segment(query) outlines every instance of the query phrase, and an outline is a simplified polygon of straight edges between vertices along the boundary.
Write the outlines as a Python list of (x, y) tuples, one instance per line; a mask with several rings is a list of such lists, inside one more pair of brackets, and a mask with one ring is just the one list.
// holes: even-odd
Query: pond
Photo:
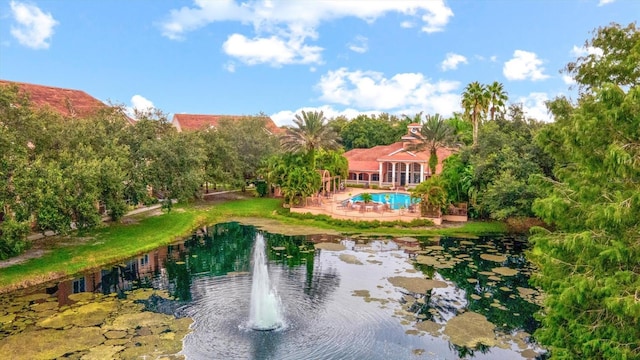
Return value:
[[(190, 359), (510, 359), (545, 358), (545, 350), (535, 344), (530, 335), (538, 325), (533, 316), (539, 309), (540, 294), (526, 283), (532, 269), (522, 254), (527, 245), (526, 238), (507, 237), (454, 238), (450, 237), (391, 238), (356, 238), (329, 236), (288, 236), (263, 232), (251, 226), (228, 223), (198, 230), (191, 238), (101, 270), (58, 283), (0, 296), (0, 352), (14, 359), (58, 358), (89, 359), (185, 358)], [(274, 331), (255, 331), (249, 324), (252, 283), (252, 249), (257, 236), (264, 237), (271, 286), (282, 304), (283, 325)]]

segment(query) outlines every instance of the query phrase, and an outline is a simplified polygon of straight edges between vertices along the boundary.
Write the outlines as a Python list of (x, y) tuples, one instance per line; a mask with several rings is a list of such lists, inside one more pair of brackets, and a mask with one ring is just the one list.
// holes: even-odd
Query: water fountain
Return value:
[(265, 240), (262, 233), (257, 233), (253, 253), (253, 263), (252, 284), (249, 325), (251, 329), (263, 331), (274, 330), (280, 328), (284, 325), (280, 300), (272, 286), (269, 277), (266, 258)]

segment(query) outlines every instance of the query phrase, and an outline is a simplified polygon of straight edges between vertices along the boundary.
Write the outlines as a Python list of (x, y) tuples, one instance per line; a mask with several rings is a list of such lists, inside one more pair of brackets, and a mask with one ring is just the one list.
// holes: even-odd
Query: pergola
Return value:
[(332, 176), (328, 170), (325, 169), (321, 170), (316, 170), (320, 173), (321, 177), (322, 191), (322, 195), (326, 197), (330, 193), (335, 194), (339, 186), (341, 177), (338, 175)]

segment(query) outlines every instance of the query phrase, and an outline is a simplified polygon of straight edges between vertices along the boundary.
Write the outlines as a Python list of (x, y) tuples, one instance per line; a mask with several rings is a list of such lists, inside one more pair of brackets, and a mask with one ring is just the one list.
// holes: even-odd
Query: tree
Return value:
[(316, 168), (315, 160), (316, 151), (320, 149), (334, 150), (339, 148), (337, 134), (326, 124), (326, 120), (322, 111), (306, 112), (302, 110), (302, 116), (296, 114), (294, 121), (295, 127), (287, 127), (285, 135), (281, 138), (284, 151), (303, 152), (307, 157), (308, 163), (312, 169)]
[(587, 55), (581, 56), (575, 61), (570, 63), (564, 68), (564, 72), (573, 76), (581, 89), (589, 91), (598, 88), (607, 83), (612, 83), (624, 88), (640, 85), (640, 69), (638, 65), (640, 61), (640, 32), (635, 23), (631, 23), (625, 27), (618, 24), (614, 23), (594, 30), (594, 38), (585, 42), (584, 47), (589, 50)]
[(436, 173), (436, 167), (438, 163), (437, 150), (440, 148), (452, 146), (457, 146), (455, 134), (455, 129), (448, 124), (438, 113), (434, 115), (427, 115), (424, 123), (423, 123), (418, 136), (419, 141), (410, 145), (408, 149), (417, 151), (428, 150), (430, 155), (429, 160), (429, 166), (432, 175)]
[(504, 111), (506, 100), (507, 102), (508, 98), (506, 91), (504, 91), (503, 84), (495, 81), (487, 87), (487, 90), (489, 98), (489, 104), (490, 118), (492, 122), (495, 118), (495, 113), (501, 110)]
[(235, 185), (244, 182), (244, 173), (242, 160), (238, 152), (238, 147), (231, 142), (226, 135), (227, 131), (223, 126), (222, 132), (215, 128), (209, 129), (199, 132), (205, 152), (204, 171), (204, 180), (206, 191), (209, 191), (209, 184), (213, 184), (214, 187), (223, 184)]
[(448, 204), (446, 184), (442, 177), (435, 175), (417, 185), (411, 192), (411, 198), (421, 198), (420, 207), (422, 216), (435, 216), (437, 217), (441, 216), (443, 208)]
[(149, 159), (149, 164), (147, 168), (149, 183), (160, 197), (165, 200), (163, 204), (170, 210), (171, 206), (171, 200), (175, 199), (181, 201), (192, 199), (199, 194), (204, 176), (204, 147), (196, 133), (179, 133), (175, 131), (150, 144), (148, 149)]
[[(228, 159), (236, 162), (223, 165), (225, 166), (236, 167), (242, 174), (242, 178), (236, 179), (245, 183), (247, 179), (254, 179), (263, 160), (280, 151), (278, 137), (272, 134), (266, 130), (266, 122), (261, 113), (257, 116), (240, 118), (241, 119), (221, 119), (216, 129), (218, 136), (233, 149), (237, 159)], [(225, 157), (224, 153), (216, 156)]]
[(473, 126), (473, 145), (476, 146), (478, 142), (478, 128), (482, 118), (488, 109), (489, 101), (488, 93), (485, 86), (476, 81), (467, 85), (462, 95), (462, 106), (465, 111), (465, 115), (469, 117)]
[(640, 47), (640, 36), (632, 25), (622, 30), (617, 24), (598, 30), (591, 44), (603, 50), (602, 57), (590, 57), (569, 66), (581, 86), (589, 90), (581, 94), (576, 105), (563, 98), (557, 98), (548, 105), (556, 121), (541, 132), (536, 139), (556, 161), (553, 178), (548, 179), (549, 194), (534, 202), (534, 212), (558, 229), (554, 232), (538, 230), (531, 239), (534, 245), (531, 258), (540, 270), (531, 280), (547, 293), (542, 326), (535, 335), (557, 358), (592, 358), (625, 359), (640, 358), (640, 304), (638, 300), (640, 284), (640, 185), (640, 76), (637, 66)]

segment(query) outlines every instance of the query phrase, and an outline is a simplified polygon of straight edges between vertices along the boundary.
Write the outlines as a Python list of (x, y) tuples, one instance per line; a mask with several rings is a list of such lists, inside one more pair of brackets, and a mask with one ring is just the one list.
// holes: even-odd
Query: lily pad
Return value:
[(442, 329), (442, 325), (441, 325), (430, 320), (424, 320), (426, 321), (421, 321), (416, 324), (415, 327), (419, 330), (424, 331), (434, 336), (439, 336), (440, 330)]
[(326, 242), (322, 243), (319, 243), (314, 245), (315, 248), (330, 251), (341, 251), (346, 249), (347, 248), (343, 245), (338, 243), (333, 243)]
[(339, 257), (342, 261), (350, 264), (361, 265), (363, 265), (363, 263), (359, 261), (357, 257), (353, 255), (347, 254), (340, 254)]
[(497, 342), (494, 332), (495, 325), (490, 322), (482, 315), (472, 312), (466, 312), (453, 318), (445, 325), (444, 334), (448, 336), (452, 344), (465, 347), (474, 348), (480, 344), (488, 346), (495, 346)]
[(101, 329), (97, 327), (90, 327), (80, 328), (72, 327), (66, 330), (60, 330), (46, 329), (37, 331), (20, 333), (9, 337), (0, 342), (0, 352), (4, 358), (15, 360), (50, 359), (59, 358), (68, 353), (87, 350), (97, 346), (103, 343), (105, 339), (101, 334)]
[(498, 268), (493, 268), (492, 271), (498, 274), (505, 276), (513, 276), (517, 274), (518, 272), (518, 270), (509, 268), (507, 267), (496, 267)]
[(495, 262), (499, 262), (501, 263), (507, 260), (506, 256), (501, 255), (485, 254), (481, 254), (480, 257), (482, 259)]
[(394, 286), (401, 287), (412, 293), (418, 294), (422, 294), (434, 288), (444, 288), (448, 286), (445, 282), (435, 280), (427, 279), (416, 277), (406, 277), (399, 276), (395, 277), (391, 277), (388, 279)]
[(110, 313), (116, 309), (116, 302), (112, 300), (107, 301), (91, 303), (69, 309), (50, 317), (44, 319), (37, 324), (40, 327), (61, 329), (70, 325), (82, 327), (94, 326), (102, 324)]

